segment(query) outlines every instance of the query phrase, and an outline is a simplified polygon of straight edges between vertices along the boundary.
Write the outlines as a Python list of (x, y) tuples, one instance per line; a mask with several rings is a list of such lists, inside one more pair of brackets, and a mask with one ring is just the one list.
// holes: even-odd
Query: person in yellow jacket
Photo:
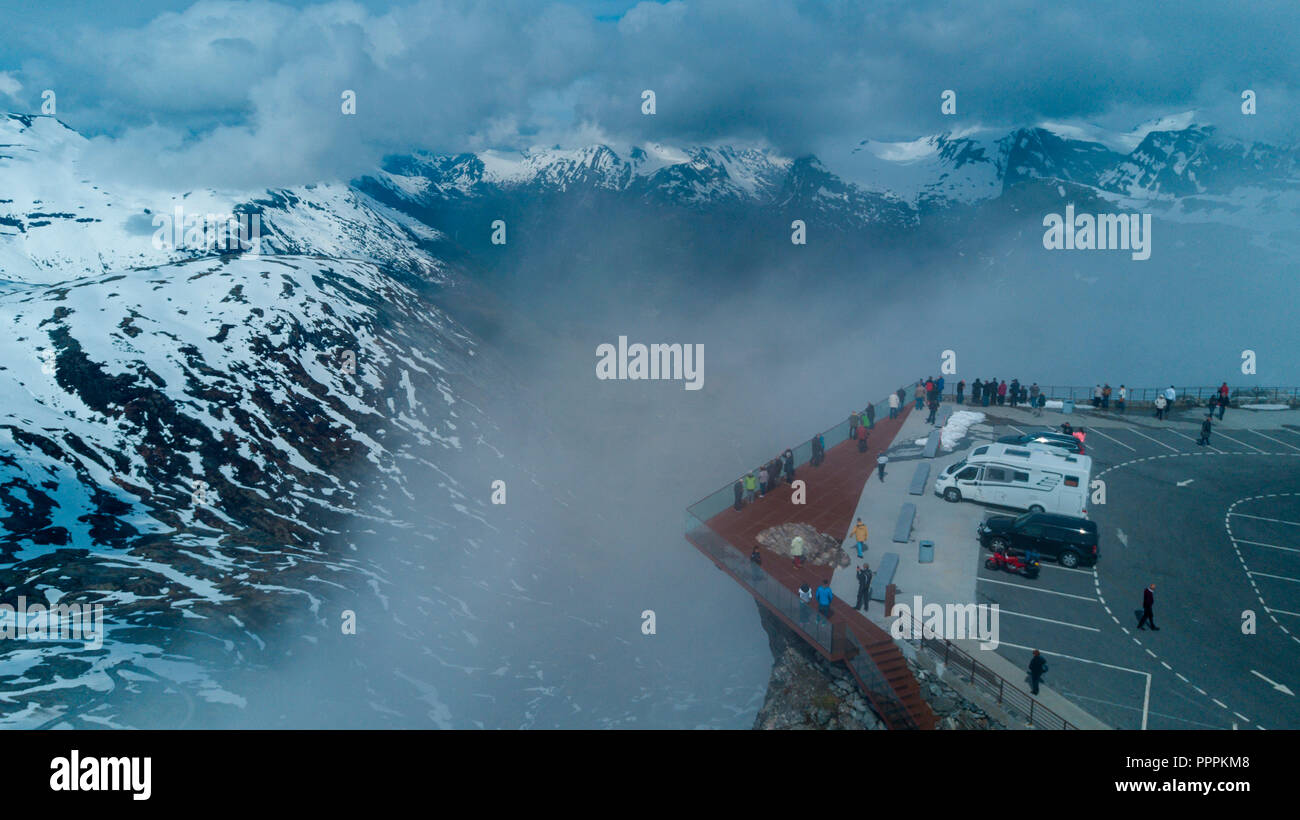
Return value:
[(795, 568), (802, 568), (804, 549), (804, 541), (801, 536), (796, 536), (792, 539), (791, 546), (791, 555), (792, 553)]
[(858, 518), (856, 524), (852, 530), (851, 535), (856, 541), (858, 558), (862, 558), (868, 535), (868, 527), (863, 523), (861, 518)]

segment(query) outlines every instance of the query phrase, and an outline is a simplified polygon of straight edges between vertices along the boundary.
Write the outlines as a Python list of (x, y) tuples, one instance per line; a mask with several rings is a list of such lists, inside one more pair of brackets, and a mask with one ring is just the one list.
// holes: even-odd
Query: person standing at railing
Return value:
[(830, 585), (830, 579), (826, 579), (821, 586), (816, 589), (816, 596), (819, 607), (819, 622), (828, 622), (832, 616), (831, 604), (834, 597)]
[(935, 382), (934, 396), (936, 403), (941, 403), (945, 386), (945, 378), (941, 375)]
[(858, 427), (860, 426), (860, 417), (858, 411), (853, 411), (849, 418), (849, 438), (852, 440), (856, 440)]
[(1028, 668), (1031, 686), (1031, 692), (1034, 696), (1039, 694), (1039, 684), (1041, 679), (1048, 669), (1045, 661), (1040, 654), (1039, 650), (1034, 649), (1032, 658)]
[(823, 435), (819, 434), (811, 439), (811, 463), (813, 467), (819, 467), (824, 458), (824, 440)]
[(874, 404), (869, 402), (866, 407), (864, 413), (866, 420), (866, 426), (869, 428), (874, 426), (875, 412)]
[(801, 624), (806, 624), (808, 620), (808, 613), (811, 607), (811, 602), (813, 598), (813, 591), (807, 582), (803, 582), (799, 588), (798, 593), (800, 602), (799, 613), (799, 619)]
[(914, 395), (915, 403), (915, 410), (919, 411), (922, 407), (926, 396), (926, 380), (919, 380), (915, 389)]
[(733, 486), (734, 500), (734, 509), (739, 512), (743, 507), (743, 501), (744, 489), (743, 478), (741, 478), (736, 480)]
[(889, 406), (889, 418), (893, 419), (897, 418), (901, 405), (901, 397), (896, 393), (890, 395), (888, 400)]
[(1117, 411), (1121, 414), (1125, 413), (1127, 397), (1127, 389), (1122, 383), (1118, 392), (1117, 407)]
[(766, 467), (761, 467), (758, 473), (759, 497), (762, 498), (766, 495), (769, 485), (769, 475)]
[(795, 477), (795, 469), (793, 453), (789, 448), (784, 452), (784, 461), (783, 466), (787, 484), (793, 484)]
[(858, 427), (858, 449), (860, 453), (867, 453), (869, 428), (864, 425)]
[(963, 404), (964, 400), (965, 380), (960, 380), (957, 385), (956, 390), (956, 404)]
[(753, 503), (756, 499), (757, 480), (753, 471), (750, 471), (743, 479), (745, 493), (744, 496), (745, 503), (749, 504)]
[(1172, 385), (1164, 391), (1164, 392), (1167, 403), (1167, 412), (1172, 412), (1175, 408), (1177, 397), (1177, 392), (1173, 385)]
[(997, 402), (999, 406), (1004, 405), (1008, 387), (1007, 383), (1005, 381), (1001, 381), (998, 386), (997, 393), (998, 398)]

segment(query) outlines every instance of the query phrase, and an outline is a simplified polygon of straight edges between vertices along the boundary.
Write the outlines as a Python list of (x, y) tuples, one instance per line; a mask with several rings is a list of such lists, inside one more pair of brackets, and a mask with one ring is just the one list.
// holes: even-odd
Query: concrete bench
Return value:
[(882, 557), (878, 566), (872, 568), (874, 573), (869, 592), (870, 600), (884, 601), (886, 587), (892, 583), (899, 563), (899, 555), (895, 553), (885, 553)]
[(909, 493), (913, 495), (923, 495), (928, 481), (930, 470), (930, 465), (926, 462), (920, 462), (917, 467), (909, 487)]
[(907, 502), (902, 504), (892, 539), (895, 542), (905, 543), (909, 541), (913, 522), (916, 512), (916, 507), (914, 503)]
[(933, 458), (937, 456), (941, 440), (941, 428), (934, 428), (927, 438), (923, 454), (927, 458)]

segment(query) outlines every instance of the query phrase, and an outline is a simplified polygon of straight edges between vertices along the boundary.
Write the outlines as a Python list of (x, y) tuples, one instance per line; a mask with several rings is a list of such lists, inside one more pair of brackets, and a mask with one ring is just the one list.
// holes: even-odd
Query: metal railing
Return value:
[[(1229, 386), (1231, 402), (1238, 403), (1244, 400), (1294, 404), (1300, 402), (1300, 387)], [(1092, 402), (1094, 386), (1065, 386), (1039, 385), (1040, 391), (1050, 400), (1068, 399), (1077, 403)], [(1176, 404), (1185, 406), (1196, 405), (1218, 395), (1219, 385), (1211, 386), (1175, 386), (1177, 397)], [(1143, 405), (1153, 403), (1156, 397), (1164, 393), (1167, 387), (1127, 387), (1127, 402), (1131, 405)], [(1111, 385), (1110, 407), (1114, 407), (1119, 398), (1118, 385)], [(965, 404), (971, 401), (970, 384), (968, 382), (964, 396)], [(946, 393), (944, 397), (955, 401), (955, 392)], [(1029, 383), (1021, 386), (1028, 390)]]
[(1006, 680), (947, 639), (935, 635), (932, 630), (927, 632), (919, 620), (913, 618), (913, 630), (902, 639), (926, 651), (964, 681), (995, 700), (1002, 709), (1014, 717), (1019, 717), (1032, 727), (1053, 730), (1075, 730), (1079, 728), (1040, 702), (1030, 694)]
[[(734, 504), (734, 480), (718, 490), (706, 496), (688, 507), (689, 512), (702, 521), (707, 521)], [(843, 442), (849, 440), (849, 419), (847, 418), (822, 433), (826, 451)], [(812, 442), (815, 436), (791, 448), (796, 469), (811, 462), (812, 454)], [(888, 395), (883, 400), (875, 403), (875, 419), (877, 423), (888, 418)], [(911, 398), (911, 390), (916, 384), (903, 387), (906, 397), (900, 405), (899, 414), (903, 412)]]

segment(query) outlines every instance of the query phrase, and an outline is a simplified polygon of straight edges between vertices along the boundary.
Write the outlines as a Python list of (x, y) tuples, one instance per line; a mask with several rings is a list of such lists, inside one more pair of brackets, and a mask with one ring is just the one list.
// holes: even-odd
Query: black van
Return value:
[(1098, 558), (1098, 530), (1095, 522), (1089, 519), (1044, 512), (1031, 512), (1018, 516), (990, 516), (977, 527), (977, 536), (982, 546), (991, 550), (1002, 550), (1017, 554), (1031, 550), (1043, 557), (1057, 560), (1063, 567), (1093, 566)]

